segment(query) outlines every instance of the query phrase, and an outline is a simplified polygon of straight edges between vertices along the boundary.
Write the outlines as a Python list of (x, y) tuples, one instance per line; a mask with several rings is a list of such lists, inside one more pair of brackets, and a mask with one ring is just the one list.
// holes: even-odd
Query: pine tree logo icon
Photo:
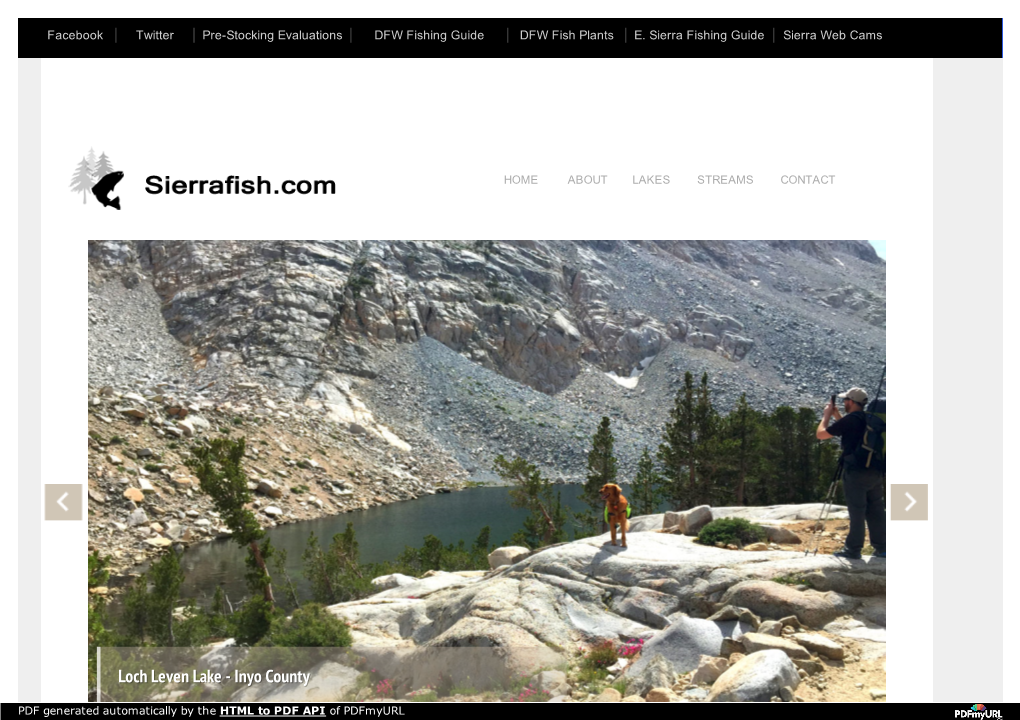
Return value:
[(97, 159), (91, 147), (88, 154), (84, 156), (76, 168), (71, 180), (70, 187), (72, 192), (81, 193), (83, 205), (87, 203), (88, 194), (92, 194), (102, 206), (121, 209), (119, 197), (109, 198), (116, 185), (123, 178), (124, 172), (115, 171), (109, 158), (103, 151)]

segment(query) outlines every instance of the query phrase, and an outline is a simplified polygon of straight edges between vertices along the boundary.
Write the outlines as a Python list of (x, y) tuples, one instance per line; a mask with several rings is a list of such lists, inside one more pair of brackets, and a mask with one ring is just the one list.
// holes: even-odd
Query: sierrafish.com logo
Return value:
[(979, 718), (987, 720), (993, 718), (1001, 720), (1002, 715), (1000, 710), (991, 710), (982, 704), (975, 704), (966, 710), (959, 710), (955, 711), (955, 718)]
[(72, 175), (70, 186), (71, 192), (82, 194), (82, 204), (87, 204), (88, 196), (92, 194), (99, 205), (121, 210), (120, 197), (112, 197), (115, 187), (125, 175), (122, 171), (115, 171), (109, 158), (103, 151), (98, 158), (90, 147), (88, 154), (84, 156)]

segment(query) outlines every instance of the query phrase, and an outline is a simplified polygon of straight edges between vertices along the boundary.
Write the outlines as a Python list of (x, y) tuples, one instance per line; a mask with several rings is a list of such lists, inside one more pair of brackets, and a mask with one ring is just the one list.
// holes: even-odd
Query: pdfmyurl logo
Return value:
[(81, 193), (83, 204), (87, 204), (87, 198), (91, 193), (101, 206), (121, 209), (120, 197), (111, 197), (116, 185), (124, 176), (123, 172), (114, 170), (109, 158), (104, 152), (97, 158), (91, 148), (89, 153), (83, 157), (73, 174), (70, 186), (72, 192)]
[(955, 718), (976, 718), (987, 719), (994, 718), (1002, 720), (1001, 710), (990, 710), (982, 704), (974, 704), (970, 709), (964, 710), (959, 710), (955, 711)]

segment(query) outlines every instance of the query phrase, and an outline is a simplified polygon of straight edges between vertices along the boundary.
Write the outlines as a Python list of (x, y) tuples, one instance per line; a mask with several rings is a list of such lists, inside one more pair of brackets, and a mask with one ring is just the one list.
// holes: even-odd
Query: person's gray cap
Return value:
[(853, 387), (838, 396), (840, 399), (844, 399), (848, 398), (862, 405), (867, 399), (867, 394), (864, 389), (857, 387)]

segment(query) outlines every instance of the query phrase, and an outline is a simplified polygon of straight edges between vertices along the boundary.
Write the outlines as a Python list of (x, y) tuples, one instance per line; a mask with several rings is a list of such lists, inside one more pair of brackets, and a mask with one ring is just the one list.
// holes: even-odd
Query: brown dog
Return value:
[(616, 525), (620, 524), (622, 547), (627, 548), (626, 532), (629, 527), (629, 522), (627, 518), (628, 502), (618, 485), (609, 483), (603, 486), (600, 491), (600, 496), (606, 503), (607, 513), (611, 536), (611, 545), (616, 546)]

